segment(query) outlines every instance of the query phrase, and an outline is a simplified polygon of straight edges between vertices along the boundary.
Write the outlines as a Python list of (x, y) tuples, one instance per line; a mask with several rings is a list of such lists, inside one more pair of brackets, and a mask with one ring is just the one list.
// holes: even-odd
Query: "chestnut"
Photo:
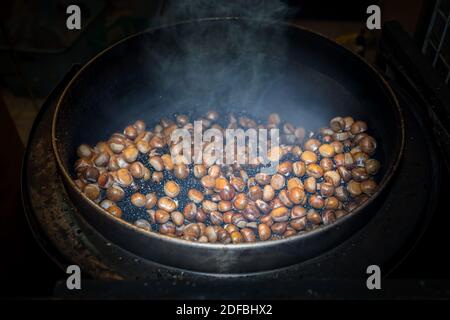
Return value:
[(125, 193), (123, 189), (120, 186), (114, 185), (112, 186), (106, 190), (106, 198), (112, 201), (117, 202), (121, 200), (125, 197)]
[(315, 193), (317, 188), (316, 179), (313, 177), (308, 177), (304, 182), (304, 188), (307, 192), (311, 193)]
[(206, 166), (202, 164), (196, 164), (193, 169), (193, 173), (195, 178), (199, 179), (206, 175), (207, 171)]
[(247, 206), (248, 200), (247, 196), (243, 193), (240, 193), (236, 195), (234, 200), (233, 203), (234, 207), (238, 210), (242, 210)]
[(134, 222), (134, 224), (135, 226), (141, 229), (148, 231), (152, 231), (152, 229), (151, 225), (147, 220), (143, 219), (139, 219)]
[(84, 188), (83, 192), (88, 198), (94, 201), (98, 200), (100, 196), (100, 189), (97, 184), (87, 184)]
[(91, 159), (93, 154), (93, 151), (89, 145), (85, 144), (81, 144), (77, 149), (77, 156), (80, 158), (87, 159)]
[(358, 121), (353, 122), (350, 128), (351, 133), (354, 135), (358, 134), (359, 133), (365, 132), (367, 129), (367, 125), (365, 122), (361, 121), (358, 120)]
[(336, 117), (332, 119), (331, 119), (329, 124), (331, 129), (335, 132), (340, 132), (344, 130), (345, 130), (346, 124), (344, 118), (340, 117)]
[(279, 207), (275, 209), (273, 209), (270, 213), (270, 215), (273, 220), (273, 221), (278, 222), (287, 221), (289, 218), (289, 209), (285, 207)]
[(371, 196), (369, 195), (373, 195), (377, 189), (377, 184), (373, 179), (369, 179), (369, 180), (362, 181), (360, 184), (361, 191), (365, 194)]
[(117, 171), (117, 175), (116, 177), (118, 184), (124, 187), (127, 187), (131, 185), (133, 181), (133, 178), (131, 174), (128, 169), (123, 168), (118, 170)]
[(162, 197), (157, 201), (158, 208), (166, 211), (170, 213), (171, 212), (175, 210), (178, 206), (178, 205), (175, 201), (168, 197)]
[(309, 197), (309, 203), (311, 207), (316, 209), (320, 209), (324, 207), (325, 203), (324, 199), (319, 195), (318, 194), (314, 194)]
[(174, 211), (170, 213), (170, 216), (173, 223), (177, 226), (182, 226), (184, 223), (184, 216), (181, 212), (177, 211)]
[(278, 164), (277, 168), (277, 172), (282, 175), (286, 176), (290, 174), (292, 172), (293, 168), (293, 166), (291, 162), (289, 161), (285, 161)]
[(335, 151), (333, 145), (329, 144), (322, 144), (318, 149), (321, 156), (327, 158), (331, 158), (335, 155)]
[(217, 211), (218, 207), (217, 203), (214, 202), (209, 200), (203, 200), (201, 204), (202, 204), (202, 208), (207, 212)]
[(117, 206), (111, 206), (107, 209), (106, 209), (108, 213), (109, 213), (114, 216), (118, 218), (121, 218), (122, 216), (122, 210)]
[(129, 145), (131, 146), (127, 146), (122, 152), (123, 158), (124, 158), (126, 162), (130, 163), (135, 162), (139, 154), (139, 150), (133, 145)]
[(322, 177), (324, 173), (324, 170), (318, 164), (312, 163), (307, 166), (306, 171), (307, 175), (314, 178), (318, 179)]
[(167, 181), (164, 186), (164, 191), (167, 196), (171, 198), (173, 198), (177, 197), (180, 192), (180, 188), (178, 184), (174, 181)]
[(377, 174), (380, 168), (380, 163), (378, 160), (374, 159), (369, 159), (365, 161), (365, 168), (368, 174), (373, 175)]
[(186, 219), (192, 221), (196, 218), (197, 212), (197, 207), (195, 203), (191, 202), (187, 204), (186, 204), (183, 210), (183, 214), (185, 218)]
[(146, 204), (147, 199), (146, 198), (143, 194), (139, 193), (135, 193), (133, 194), (132, 194), (130, 199), (132, 204), (137, 207), (144, 207)]
[(354, 197), (360, 195), (362, 192), (360, 183), (356, 181), (352, 180), (350, 180), (347, 185), (347, 190), (350, 194), (350, 195)]
[(285, 177), (280, 174), (274, 174), (271, 179), (270, 184), (274, 190), (278, 190), (282, 189), (285, 185)]
[(164, 163), (160, 156), (151, 156), (149, 159), (149, 163), (153, 168), (154, 170), (158, 171), (162, 171), (164, 168)]
[(304, 150), (308, 151), (313, 152), (317, 151), (321, 145), (321, 142), (317, 139), (310, 139), (306, 141), (304, 145)]
[(259, 238), (261, 241), (265, 241), (269, 239), (270, 239), (271, 235), (271, 230), (269, 226), (263, 223), (262, 223), (258, 225), (258, 234)]
[(310, 151), (307, 150), (302, 153), (301, 157), (300, 157), (303, 162), (307, 165), (312, 163), (316, 163), (318, 161), (318, 157), (317, 156), (314, 152)]
[(298, 204), (302, 203), (302, 202), (306, 196), (304, 191), (303, 189), (298, 187), (294, 187), (288, 191), (289, 198), (294, 204)]

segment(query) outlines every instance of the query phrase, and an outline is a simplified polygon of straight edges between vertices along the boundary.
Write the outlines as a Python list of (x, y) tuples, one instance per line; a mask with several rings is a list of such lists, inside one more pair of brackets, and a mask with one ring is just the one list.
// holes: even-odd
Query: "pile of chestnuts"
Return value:
[(206, 162), (202, 164), (174, 164), (170, 153), (171, 143), (170, 134), (177, 128), (193, 129), (193, 120), (186, 115), (178, 114), (172, 120), (164, 118), (151, 128), (147, 128), (143, 120), (139, 120), (125, 128), (123, 132), (112, 134), (108, 141), (99, 142), (93, 147), (86, 144), (80, 145), (77, 150), (78, 159), (75, 164), (75, 183), (86, 196), (112, 215), (125, 220), (144, 230), (186, 240), (207, 243), (238, 243), (273, 240), (294, 236), (334, 222), (338, 219), (349, 214), (376, 192), (377, 184), (374, 178), (380, 168), (380, 162), (373, 157), (378, 143), (368, 132), (367, 123), (348, 117), (335, 117), (323, 128), (314, 133), (281, 120), (278, 114), (272, 113), (264, 123), (243, 115), (238, 117), (232, 113), (220, 118), (218, 111), (210, 111), (200, 119), (204, 128), (215, 128), (222, 130), (229, 128), (279, 128), (281, 144), (274, 150), (268, 150), (279, 162), (274, 174), (263, 173), (257, 164), (241, 165), (220, 165)]

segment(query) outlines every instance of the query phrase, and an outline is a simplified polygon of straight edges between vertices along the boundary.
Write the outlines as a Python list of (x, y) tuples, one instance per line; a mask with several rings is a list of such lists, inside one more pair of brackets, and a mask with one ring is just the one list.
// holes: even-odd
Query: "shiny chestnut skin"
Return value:
[(322, 144), (319, 148), (318, 150), (321, 156), (327, 158), (332, 158), (335, 154), (335, 150), (333, 146), (334, 145), (328, 144)]
[(275, 222), (271, 227), (271, 231), (275, 234), (281, 235), (282, 234), (285, 232), (288, 225), (288, 223), (286, 222)]
[(351, 170), (351, 174), (353, 179), (358, 182), (361, 182), (368, 179), (369, 177), (369, 175), (364, 167), (358, 167)]
[(356, 181), (352, 180), (350, 180), (347, 185), (347, 190), (351, 196), (355, 197), (361, 194), (362, 192), (360, 183)]
[(177, 197), (180, 192), (180, 186), (174, 181), (167, 181), (164, 186), (164, 191), (165, 193), (168, 197), (173, 198)]
[(341, 132), (346, 129), (346, 124), (345, 119), (339, 116), (332, 119), (331, 119), (329, 124), (331, 129), (335, 132)]
[(269, 240), (271, 236), (271, 230), (269, 226), (263, 223), (262, 223), (258, 225), (258, 235), (260, 240), (263, 241)]
[(288, 161), (283, 161), (285, 162), (281, 162), (277, 167), (277, 172), (282, 175), (286, 176), (290, 174), (292, 172), (293, 168), (292, 162)]
[(367, 129), (367, 125), (365, 122), (361, 121), (356, 121), (351, 125), (350, 130), (353, 135), (355, 135), (359, 133), (365, 132)]
[(316, 225), (321, 223), (322, 222), (322, 218), (320, 214), (315, 210), (314, 209), (310, 209), (307, 213), (307, 220)]
[(373, 179), (369, 179), (369, 180), (362, 181), (360, 184), (360, 188), (363, 193), (370, 196), (374, 194), (376, 192), (377, 188), (377, 184)]
[(251, 187), (250, 186), (248, 194), (250, 199), (254, 201), (258, 200), (263, 198), (263, 190), (258, 186), (256, 185)]
[(291, 177), (287, 182), (287, 189), (288, 191), (292, 189), (297, 187), (303, 189), (304, 189), (304, 187), (303, 183), (300, 178), (296, 177)]
[(216, 211), (217, 211), (218, 207), (217, 203), (214, 202), (210, 200), (203, 200), (201, 204), (203, 209), (204, 210), (209, 213), (209, 212)]
[(215, 187), (215, 183), (216, 179), (214, 177), (207, 175), (206, 175), (202, 177), (200, 181), (203, 187), (207, 189), (213, 189)]
[(254, 231), (250, 228), (244, 228), (240, 230), (240, 231), (242, 235), (244, 242), (255, 242), (256, 240), (256, 236)]
[(285, 185), (285, 177), (280, 174), (274, 174), (271, 179), (270, 184), (274, 190), (278, 190), (282, 189)]
[(194, 189), (190, 189), (188, 192), (188, 198), (195, 203), (200, 203), (204, 200), (204, 196), (202, 192), (198, 190)]
[(217, 211), (214, 211), (210, 212), (210, 220), (213, 225), (222, 225), (224, 222), (223, 218), (223, 214), (221, 212)]
[(313, 177), (317, 179), (321, 178), (323, 176), (324, 172), (323, 168), (319, 165), (314, 163), (310, 164), (309, 164), (306, 169), (306, 172), (308, 176)]
[[(279, 191), (278, 198), (277, 198), (282, 204), (281, 206), (284, 206), (283, 205), (289, 208), (293, 206), (295, 204), (290, 200), (289, 193), (286, 189), (284, 189)], [(276, 207), (274, 206), (273, 206), (274, 209)], [(272, 203), (274, 203), (273, 200)], [(279, 207), (279, 206), (275, 206), (277, 207)]]
[(270, 184), (271, 178), (271, 176), (265, 173), (257, 173), (255, 176), (255, 178), (256, 182), (262, 186), (264, 186)]
[(304, 162), (302, 161), (298, 161), (293, 163), (293, 172), (295, 176), (300, 177), (304, 176), (304, 175), (306, 172), (306, 166)]
[(243, 193), (238, 193), (240, 194), (237, 194), (233, 202), (233, 206), (238, 210), (243, 210), (247, 206), (248, 200), (247, 195)]
[(133, 182), (133, 177), (129, 171), (128, 169), (122, 168), (118, 170), (117, 171), (116, 180), (118, 184), (122, 186), (122, 187), (126, 187), (130, 186)]
[(184, 164), (175, 164), (174, 167), (174, 175), (179, 179), (186, 179), (189, 175), (189, 168)]
[(95, 201), (99, 200), (100, 194), (100, 189), (97, 184), (87, 184), (84, 188), (83, 192), (88, 198), (94, 201)]
[(309, 203), (312, 208), (319, 209), (323, 208), (325, 204), (325, 201), (320, 195), (314, 194), (309, 197)]
[(106, 209), (108, 213), (109, 213), (114, 216), (118, 218), (121, 218), (122, 216), (122, 210), (117, 206), (112, 206), (107, 209)]
[(332, 210), (326, 210), (322, 215), (322, 219), (324, 224), (327, 225), (332, 223), (336, 221), (336, 219), (335, 212)]
[(133, 162), (128, 169), (129, 169), (130, 173), (131, 174), (133, 178), (140, 179), (138, 178), (143, 178), (145, 173), (145, 168), (142, 163), (138, 162)]
[(308, 151), (313, 152), (317, 151), (321, 145), (321, 142), (317, 139), (308, 139), (304, 144), (304, 150)]
[(201, 178), (207, 174), (207, 170), (205, 165), (201, 164), (198, 164), (194, 166), (193, 171), (194, 176), (198, 179), (199, 179)]
[(121, 200), (125, 197), (125, 193), (123, 189), (119, 186), (113, 186), (109, 188), (108, 188), (106, 192), (106, 198), (112, 201), (117, 202)]
[(243, 179), (238, 177), (232, 176), (230, 179), (230, 183), (237, 192), (241, 192), (244, 191), (245, 185), (245, 183)]
[(170, 213), (164, 210), (158, 209), (155, 213), (155, 219), (156, 223), (162, 224), (168, 222), (170, 218)]
[(300, 158), (306, 165), (313, 163), (315, 163), (318, 161), (318, 157), (317, 156), (314, 152), (307, 150), (303, 152)]
[(311, 193), (315, 193), (316, 191), (317, 186), (316, 179), (313, 177), (308, 177), (304, 182), (304, 188), (307, 192)]
[(373, 175), (377, 174), (380, 168), (380, 163), (378, 160), (374, 159), (369, 159), (365, 161), (365, 168), (368, 174)]
[(156, 204), (158, 200), (158, 199), (155, 193), (150, 193), (145, 195), (146, 200), (145, 204), (145, 208), (148, 209), (152, 209)]
[(281, 222), (286, 221), (289, 219), (289, 209), (285, 207), (280, 207), (273, 209), (270, 213), (270, 215), (273, 221), (277, 222)]
[(166, 211), (170, 213), (170, 212), (174, 211), (177, 207), (178, 206), (177, 203), (170, 198), (168, 197), (162, 197), (157, 201), (158, 208)]
[(148, 231), (152, 231), (152, 227), (150, 223), (146, 220), (144, 219), (139, 219), (134, 222), (134, 224), (135, 226), (141, 229)]
[(88, 182), (93, 182), (93, 183), (97, 182), (98, 178), (99, 178), (100, 174), (98, 169), (94, 167), (86, 167), (83, 171), (82, 173), (82, 177)]
[(145, 195), (144, 195), (140, 193), (136, 193), (132, 194), (130, 199), (132, 204), (137, 207), (144, 207), (146, 204), (147, 199), (146, 199)]
[(230, 201), (234, 198), (235, 194), (235, 190), (231, 185), (224, 188), (224, 189), (219, 192), (220, 198), (225, 201)]
[(181, 212), (177, 211), (174, 211), (170, 213), (170, 216), (173, 223), (177, 226), (182, 226), (184, 223), (184, 216)]
[(289, 198), (294, 204), (298, 204), (302, 203), (306, 196), (306, 195), (303, 189), (298, 187), (294, 187), (288, 191)]
[(195, 203), (191, 202), (186, 204), (183, 210), (183, 214), (185, 218), (186, 219), (191, 221), (195, 219), (197, 214), (197, 207)]
[(300, 218), (294, 219), (289, 222), (289, 226), (295, 230), (300, 231), (304, 229), (305, 229), (307, 222), (307, 218), (305, 217)]

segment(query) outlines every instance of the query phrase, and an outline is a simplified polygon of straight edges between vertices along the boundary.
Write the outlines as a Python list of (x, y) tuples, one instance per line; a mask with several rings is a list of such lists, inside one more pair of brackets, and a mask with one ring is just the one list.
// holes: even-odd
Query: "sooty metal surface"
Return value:
[(135, 279), (142, 280), (136, 288), (140, 288), (152, 297), (167, 297), (192, 298), (287, 297), (297, 290), (296, 284), (301, 280), (322, 279), (348, 279), (365, 277), (366, 267), (371, 264), (380, 264), (385, 275), (413, 245), (426, 225), (433, 211), (439, 184), (439, 167), (434, 149), (428, 142), (430, 138), (409, 107), (404, 103), (407, 134), (407, 144), (406, 153), (400, 169), (385, 201), (379, 212), (365, 228), (337, 247), (309, 261), (283, 269), (256, 274), (242, 274), (238, 276), (202, 274), (162, 266), (134, 255), (110, 243), (84, 222), (76, 219), (76, 209), (71, 203), (59, 178), (51, 150), (50, 135), (51, 118), (55, 100), (60, 93), (58, 87), (42, 108), (33, 128), (25, 159), (22, 178), (24, 203), (30, 224), (39, 242), (51, 257), (63, 267), (70, 263), (77, 263), (85, 273), (98, 280)]

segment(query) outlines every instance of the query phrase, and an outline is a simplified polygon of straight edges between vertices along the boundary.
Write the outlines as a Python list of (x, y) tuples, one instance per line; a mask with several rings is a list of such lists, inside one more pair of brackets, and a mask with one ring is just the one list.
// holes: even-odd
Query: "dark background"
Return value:
[[(0, 134), (4, 142), (0, 165), (2, 169), (0, 188), (0, 238), (3, 248), (0, 266), (1, 295), (6, 297), (19, 296), (46, 296), (51, 294), (55, 280), (62, 278), (64, 274), (39, 247), (29, 229), (22, 208), (20, 193), (20, 170), (22, 157), (33, 121), (45, 98), (74, 63), (84, 63), (95, 54), (121, 39), (151, 26), (176, 20), (205, 16), (215, 16), (235, 14), (253, 16), (265, 11), (258, 0), (258, 6), (252, 7), (252, 1), (246, 1), (245, 10), (240, 10), (239, 1), (208, 1), (209, 5), (205, 7), (203, 1), (156, 0), (152, 1), (73, 1), (55, 0), (41, 1), (7, 0), (0, 2)], [(290, 0), (283, 2), (287, 10), (271, 18), (286, 19), (320, 32), (355, 51), (359, 50), (363, 36), (365, 58), (372, 63), (376, 61), (380, 31), (361, 33), (365, 25), (367, 5), (376, 4), (381, 6), (383, 21), (398, 20), (402, 26), (416, 42), (419, 48), (423, 42), (434, 1), (419, 0), (351, 1)], [(389, 277), (396, 278), (439, 278), (448, 271), (448, 265), (444, 262), (448, 244), (440, 242), (439, 234), (446, 231), (442, 225), (437, 225), (428, 231), (413, 252)], [(69, 32), (65, 27), (65, 8), (70, 4), (79, 4), (82, 11), (82, 30)], [(181, 8), (188, 3), (198, 2), (200, 7)]]

